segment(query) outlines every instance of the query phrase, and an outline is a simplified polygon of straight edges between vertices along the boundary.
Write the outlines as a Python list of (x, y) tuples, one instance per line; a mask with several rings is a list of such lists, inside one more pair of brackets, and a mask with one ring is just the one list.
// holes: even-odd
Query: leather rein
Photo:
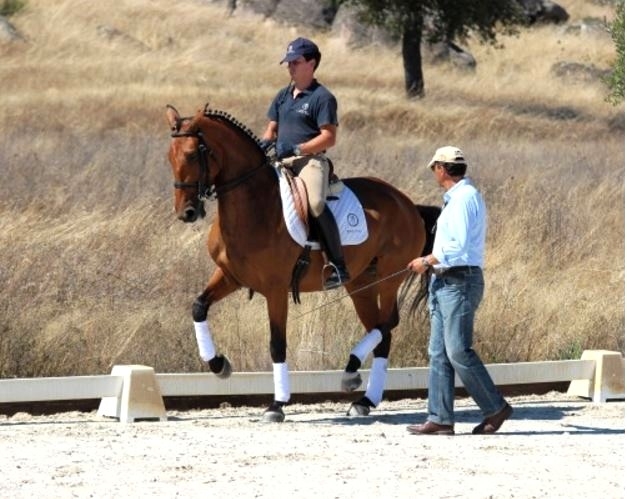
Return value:
[(219, 186), (211, 185), (209, 178), (209, 157), (215, 158), (213, 152), (207, 144), (201, 131), (193, 132), (186, 132), (176, 131), (171, 133), (171, 138), (193, 137), (198, 140), (197, 152), (200, 171), (199, 180), (196, 182), (190, 182), (174, 181), (174, 188), (179, 189), (196, 188), (198, 193), (198, 199), (203, 200), (209, 198), (217, 199), (218, 195), (229, 191), (244, 183), (255, 174), (263, 167), (267, 165), (267, 161), (263, 161), (259, 166)]

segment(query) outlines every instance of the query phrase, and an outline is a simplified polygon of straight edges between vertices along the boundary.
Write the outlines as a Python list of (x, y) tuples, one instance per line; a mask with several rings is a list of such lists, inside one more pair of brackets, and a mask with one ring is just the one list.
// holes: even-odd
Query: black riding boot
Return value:
[(338, 287), (351, 280), (345, 263), (337, 224), (331, 211), (326, 205), (323, 212), (315, 219), (320, 230), (320, 235), (326, 252), (329, 259), (332, 264), (332, 271), (330, 275), (324, 283), (324, 290), (333, 289)]

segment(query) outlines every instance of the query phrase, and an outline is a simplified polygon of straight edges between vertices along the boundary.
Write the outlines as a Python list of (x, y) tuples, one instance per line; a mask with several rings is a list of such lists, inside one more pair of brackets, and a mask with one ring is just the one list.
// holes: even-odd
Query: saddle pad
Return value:
[[(327, 199), (327, 203), (337, 222), (342, 245), (357, 245), (363, 243), (368, 237), (368, 231), (363, 207), (351, 189), (342, 184), (341, 191), (337, 189), (337, 184), (332, 188), (333, 196), (339, 199)], [(291, 236), (298, 244), (304, 247), (307, 242), (307, 229), (297, 213), (294, 200), (282, 169), (274, 167), (279, 180), (283, 212), (286, 225)], [(314, 249), (318, 249), (319, 245), (310, 243)]]

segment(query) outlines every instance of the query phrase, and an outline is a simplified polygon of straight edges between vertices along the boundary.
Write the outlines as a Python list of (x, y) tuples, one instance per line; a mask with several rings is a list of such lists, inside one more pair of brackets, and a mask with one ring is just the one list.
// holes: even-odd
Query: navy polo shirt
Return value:
[(320, 134), (320, 127), (326, 125), (338, 125), (337, 112), (337, 102), (332, 93), (314, 79), (311, 85), (305, 90), (299, 93), (295, 99), (293, 95), (293, 85), (283, 88), (274, 99), (268, 111), (268, 118), (278, 123), (278, 136), (276, 140), (291, 144), (301, 144)]

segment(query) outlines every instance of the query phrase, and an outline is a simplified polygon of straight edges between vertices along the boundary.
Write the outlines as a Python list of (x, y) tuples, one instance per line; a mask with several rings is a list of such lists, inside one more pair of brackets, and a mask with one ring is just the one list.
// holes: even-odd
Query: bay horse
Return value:
[[(212, 331), (207, 319), (210, 306), (242, 287), (265, 296), (270, 328), (270, 354), (273, 365), (274, 399), (262, 416), (264, 421), (281, 422), (285, 417), (283, 408), (290, 398), (289, 375), (286, 359), (286, 326), (292, 269), (304, 250), (289, 234), (283, 215), (279, 183), (275, 169), (253, 133), (227, 113), (206, 108), (191, 117), (181, 117), (175, 108), (167, 105), (166, 116), (172, 134), (168, 154), (174, 178), (174, 206), (177, 217), (188, 224), (206, 215), (203, 200), (212, 195), (217, 199), (217, 213), (209, 231), (207, 246), (216, 267), (205, 289), (193, 302), (192, 313), (199, 353), (212, 372), (221, 377), (228, 377), (232, 370), (230, 361), (216, 351)], [(427, 228), (418, 208), (406, 195), (381, 179), (355, 177), (342, 180), (356, 195), (363, 206), (367, 223), (368, 237), (362, 244), (343, 247), (351, 279), (345, 286), (358, 316), (365, 329), (365, 335), (351, 351), (341, 382), (343, 391), (353, 391), (361, 385), (360, 366), (370, 353), (374, 354), (365, 396), (354, 402), (348, 411), (349, 415), (366, 415), (382, 400), (391, 341), (391, 332), (399, 322), (397, 294), (402, 283), (415, 274), (406, 269), (408, 263), (423, 251), (435, 219), (431, 216)], [(322, 252), (314, 249), (310, 255), (309, 268), (303, 273), (299, 288), (303, 292), (323, 291), (322, 273), (325, 262)]]

